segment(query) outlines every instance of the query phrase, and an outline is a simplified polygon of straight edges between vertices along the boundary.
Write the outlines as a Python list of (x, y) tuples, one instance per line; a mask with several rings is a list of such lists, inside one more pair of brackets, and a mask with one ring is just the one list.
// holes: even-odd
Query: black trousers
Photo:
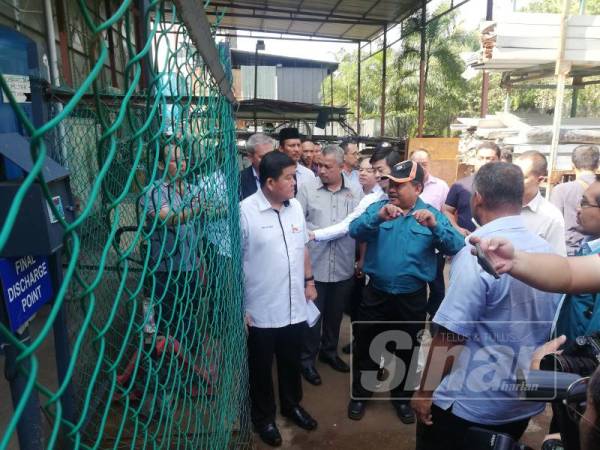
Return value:
[(337, 282), (316, 282), (317, 297), (315, 304), (321, 313), (321, 316), (316, 324), (312, 327), (306, 327), (304, 334), (301, 356), (302, 365), (305, 367), (314, 367), (316, 357), (319, 352), (329, 357), (337, 356), (337, 348), (339, 340), (339, 333), (344, 311), (351, 295), (354, 284), (354, 278)]
[[(392, 294), (376, 289), (370, 284), (365, 287), (362, 300), (359, 306), (357, 318), (359, 322), (353, 324), (353, 332), (355, 340), (353, 353), (352, 394), (353, 398), (368, 398), (373, 394), (368, 381), (379, 367), (381, 350), (371, 347), (375, 340), (386, 336), (382, 333), (399, 331), (404, 338), (409, 337), (411, 342), (404, 342), (398, 346), (394, 341), (385, 343), (385, 349), (403, 362), (405, 369), (405, 374), (401, 382), (396, 384), (390, 392), (392, 398), (404, 402), (411, 397), (415, 386), (413, 382), (406, 383), (410, 380), (415, 380), (416, 362), (418, 355), (418, 348), (417, 335), (423, 329), (426, 316), (427, 294), (425, 287), (415, 292), (407, 294)], [(361, 324), (359, 321), (385, 322), (389, 323), (381, 323)]]
[(428, 283), (429, 289), (429, 295), (427, 308), (427, 312), (431, 319), (435, 315), (445, 295), (445, 286), (444, 275), (445, 257), (441, 252), (436, 255), (437, 259), (437, 267), (436, 278), (432, 281)]
[(485, 425), (471, 422), (454, 415), (450, 410), (444, 410), (432, 404), (432, 419), (433, 425), (429, 426), (423, 424), (419, 422), (417, 425), (417, 435), (416, 450), (470, 450), (472, 445), (465, 436), (468, 429), (472, 427), (478, 427), (493, 431), (507, 434), (517, 441), (521, 438), (529, 423), (529, 419), (522, 420), (500, 425)]
[(251, 418), (254, 425), (259, 429), (270, 423), (275, 421), (276, 408), (274, 394), (272, 374), (273, 355), (276, 357), (280, 405), (281, 411), (285, 412), (290, 410), (299, 404), (302, 398), (300, 352), (303, 332), (306, 327), (306, 322), (299, 323), (279, 328), (264, 328), (250, 327), (247, 340), (248, 350), (249, 379), (251, 408)]

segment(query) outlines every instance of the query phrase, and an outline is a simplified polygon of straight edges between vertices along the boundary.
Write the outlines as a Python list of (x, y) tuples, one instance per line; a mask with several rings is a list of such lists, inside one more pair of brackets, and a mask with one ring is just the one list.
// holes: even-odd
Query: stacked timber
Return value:
[[(561, 16), (557, 14), (525, 13), (515, 13), (497, 21), (485, 21), (480, 26), (480, 35), (481, 47), (480, 51), (465, 58), (467, 64), (474, 68), (495, 71), (507, 71), (555, 63), (557, 56), (560, 39), (560, 24)], [(577, 16), (569, 16), (568, 22), (564, 60), (577, 65), (594, 66), (600, 64), (600, 16)]]
[[(499, 113), (489, 115), (484, 118), (457, 118), (455, 123), (451, 125), (451, 130), (461, 132), (459, 144), (459, 157), (461, 161), (470, 163), (474, 161), (476, 147), (482, 142), (488, 141), (497, 143), (502, 148), (510, 148), (515, 155), (531, 150), (537, 150), (549, 157), (551, 149), (552, 135), (552, 116), (547, 114), (525, 113)], [(596, 118), (564, 118), (561, 125), (556, 166), (557, 170), (571, 170), (571, 152), (579, 145), (585, 144), (600, 145), (600, 121)]]

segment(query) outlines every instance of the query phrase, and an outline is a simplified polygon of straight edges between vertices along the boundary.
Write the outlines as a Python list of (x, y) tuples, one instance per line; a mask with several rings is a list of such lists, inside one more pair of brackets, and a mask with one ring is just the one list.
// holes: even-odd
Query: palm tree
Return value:
[[(467, 34), (460, 28), (454, 11), (428, 23), (426, 27), (425, 65), (426, 109), (426, 130), (437, 134), (446, 129), (454, 117), (464, 106), (464, 93), (467, 88), (467, 83), (461, 76), (465, 67), (458, 53), (468, 47), (476, 47), (477, 43), (473, 34)], [(392, 117), (396, 117), (405, 136), (413, 133), (417, 126), (420, 52), (420, 34), (418, 30), (419, 21), (413, 18), (408, 20), (403, 35), (414, 31), (402, 42), (401, 49), (393, 63), (394, 70), (389, 84), (390, 112)], [(441, 4), (433, 15), (438, 15), (447, 10), (447, 6)]]

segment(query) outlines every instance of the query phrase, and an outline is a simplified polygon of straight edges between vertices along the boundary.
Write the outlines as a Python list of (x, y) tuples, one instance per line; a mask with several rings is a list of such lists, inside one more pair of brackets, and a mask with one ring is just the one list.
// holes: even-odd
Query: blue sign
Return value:
[(48, 258), (44, 256), (26, 256), (17, 258), (0, 258), (0, 279), (4, 300), (8, 314), (9, 324), (12, 331), (16, 331), (24, 324), (45, 304), (52, 299), (53, 294), (48, 264)]

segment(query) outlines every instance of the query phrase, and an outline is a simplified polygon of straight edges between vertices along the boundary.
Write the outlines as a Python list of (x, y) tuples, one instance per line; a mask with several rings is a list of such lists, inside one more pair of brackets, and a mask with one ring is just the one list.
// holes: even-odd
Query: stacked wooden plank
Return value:
[[(500, 20), (483, 22), (480, 27), (481, 49), (475, 56), (469, 59), (470, 67), (495, 71), (507, 71), (552, 63), (556, 62), (560, 39), (560, 14), (514, 13)], [(565, 61), (584, 66), (594, 66), (600, 64), (600, 16), (587, 16), (569, 16), (565, 50)]]

